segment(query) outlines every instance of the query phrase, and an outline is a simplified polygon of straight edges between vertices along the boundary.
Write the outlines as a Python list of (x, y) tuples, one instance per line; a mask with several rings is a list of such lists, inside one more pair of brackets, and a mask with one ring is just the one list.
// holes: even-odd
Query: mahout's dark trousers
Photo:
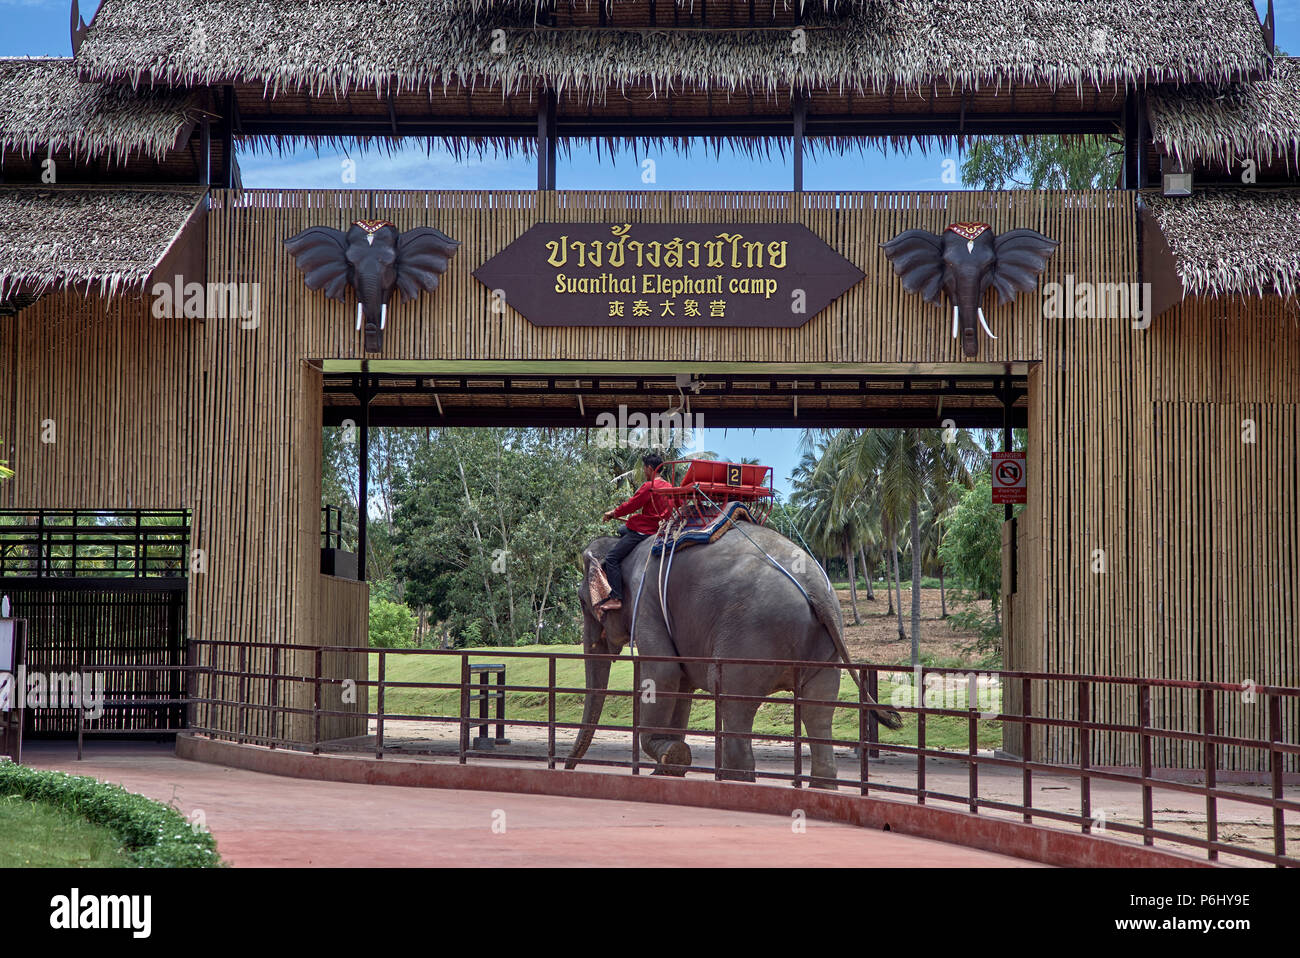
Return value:
[(622, 599), (623, 593), (622, 562), (647, 536), (630, 530), (625, 524), (620, 531), (618, 541), (603, 560), (602, 566), (611, 589), (611, 596)]

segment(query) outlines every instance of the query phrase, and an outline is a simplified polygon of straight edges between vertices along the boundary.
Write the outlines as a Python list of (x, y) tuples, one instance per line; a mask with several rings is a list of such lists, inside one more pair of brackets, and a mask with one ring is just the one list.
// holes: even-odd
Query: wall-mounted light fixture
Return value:
[(1187, 197), (1193, 194), (1193, 173), (1189, 170), (1184, 169), (1181, 163), (1171, 156), (1165, 155), (1161, 161), (1162, 183), (1162, 195), (1166, 197)]

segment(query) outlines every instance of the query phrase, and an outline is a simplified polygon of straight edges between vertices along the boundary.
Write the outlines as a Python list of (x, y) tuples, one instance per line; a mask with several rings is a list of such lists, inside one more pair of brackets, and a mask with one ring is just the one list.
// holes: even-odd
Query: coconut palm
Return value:
[(898, 538), (910, 526), (911, 576), (911, 662), (919, 663), (921, 562), (922, 558), (921, 513), (923, 504), (940, 496), (937, 491), (953, 483), (969, 486), (971, 468), (978, 463), (984, 453), (967, 432), (930, 429), (876, 429), (872, 430), (844, 430), (827, 437), (819, 466), (839, 479), (834, 485), (833, 505), (842, 508), (852, 502), (873, 499), (879, 510), (881, 531), (890, 548), (893, 575), (898, 597), (898, 626), (900, 641), (908, 638), (903, 623)]

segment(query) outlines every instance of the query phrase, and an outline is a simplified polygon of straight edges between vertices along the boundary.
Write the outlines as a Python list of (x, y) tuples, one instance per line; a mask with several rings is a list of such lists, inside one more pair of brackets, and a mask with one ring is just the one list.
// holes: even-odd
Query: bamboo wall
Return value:
[[(190, 462), (196, 437), (191, 420), (197, 399), (198, 326), (189, 321), (152, 318), (143, 299), (127, 298), (109, 301), (72, 292), (51, 293), (14, 317), (0, 317), (0, 440), (16, 476), (0, 485), (0, 506), (135, 508), (177, 507), (194, 499)], [(52, 422), (52, 434), (42, 423)]]
[[(209, 638), (318, 640), (326, 597), (319, 570), (320, 359), (364, 358), (351, 304), (336, 304), (306, 290), (282, 240), (312, 224), (345, 227), (358, 218), (388, 218), (401, 228), (435, 225), (463, 243), (437, 292), (391, 310), (382, 358), (475, 362), (540, 360), (734, 362), (962, 364), (947, 313), (903, 292), (877, 245), (905, 229), (984, 219), (1000, 230), (1028, 225), (1062, 241), (1043, 281), (1127, 282), (1137, 279), (1134, 199), (1127, 193), (962, 193), (792, 194), (778, 193), (430, 193), (250, 191), (238, 198), (218, 193), (208, 225), (210, 279), (261, 283), (261, 322), (252, 330), (226, 319), (158, 326), (123, 314), (96, 338), (46, 348), (45, 324), (67, 324), (76, 311), (67, 297), (50, 297), (0, 327), (11, 372), (0, 395), (0, 424), (15, 423), (20, 474), (44, 398), (103, 417), (86, 434), (99, 453), (92, 470), (69, 464), (28, 472), (0, 489), (7, 505), (140, 505), (193, 507), (197, 544), (209, 553), (209, 569), (191, 588), (191, 634)], [(1138, 331), (1125, 319), (1044, 319), (1039, 296), (988, 311), (997, 341), (982, 338), (980, 362), (1030, 361), (1030, 502), (1017, 524), (1019, 591), (1011, 598), (1010, 667), (1300, 684), (1296, 634), (1300, 512), (1296, 475), (1299, 340), (1294, 312), (1275, 300), (1190, 302)], [(866, 279), (799, 330), (539, 328), (511, 312), (495, 315), (471, 271), (538, 221), (802, 222), (865, 271)], [(1136, 741), (1098, 734), (1094, 762), (1120, 765), (1136, 761)], [(1123, 694), (1104, 693), (1094, 703), (1094, 717), (1129, 722), (1135, 714)], [(1181, 697), (1156, 697), (1157, 721), (1198, 727)], [(1058, 687), (1036, 700), (1056, 714), (1073, 715), (1074, 689)], [(1224, 728), (1259, 731), (1255, 713), (1225, 705)], [(1045, 735), (1047, 758), (1073, 759), (1073, 735)], [(145, 342), (168, 348), (173, 359), (142, 360), (135, 354)], [(1244, 450), (1238, 435), (1243, 417), (1256, 420), (1256, 444)], [(228, 691), (266, 703), (269, 682)], [(111, 410), (129, 409), (143, 421), (128, 432)], [(1196, 761), (1193, 749), (1159, 756), (1171, 765)], [(1259, 766), (1258, 757), (1229, 754), (1229, 766)], [(269, 672), (270, 659), (248, 652), (252, 667)], [(1097, 549), (1104, 550), (1106, 573), (1090, 571)]]

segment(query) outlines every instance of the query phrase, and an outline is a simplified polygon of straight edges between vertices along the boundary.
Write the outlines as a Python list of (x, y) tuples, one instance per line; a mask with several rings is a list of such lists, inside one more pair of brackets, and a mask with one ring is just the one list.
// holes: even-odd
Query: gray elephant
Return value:
[[(628, 624), (638, 591), (635, 641), (641, 655), (713, 658), (752, 658), (796, 661), (847, 661), (839, 602), (817, 563), (795, 544), (768, 527), (742, 523), (715, 542), (679, 549), (672, 558), (665, 597), (672, 631), (667, 627), (659, 595), (660, 557), (651, 555), (652, 539), (644, 540), (626, 559), (623, 609), (607, 613), (602, 624), (593, 614), (587, 581), (593, 563), (598, 563), (617, 540), (609, 537), (594, 540), (584, 552), (584, 587), (580, 589), (584, 615), (583, 645), (586, 653), (619, 654), (628, 642)], [(795, 670), (791, 667), (730, 665), (722, 668), (721, 692), (734, 695), (769, 696), (776, 691), (795, 691)], [(717, 665), (643, 662), (640, 681), (652, 680), (655, 692), (713, 691)], [(587, 660), (586, 695), (581, 730), (565, 765), (572, 770), (588, 749), (606, 697), (611, 663)], [(692, 760), (683, 734), (641, 733), (640, 748), (659, 764), (654, 774), (684, 775)], [(640, 705), (640, 725), (685, 730), (688, 724), (691, 700), (657, 695), (654, 702)], [(754, 781), (754, 756), (749, 739), (726, 736), (719, 766), (725, 779)], [(832, 701), (838, 699), (840, 668), (801, 669), (798, 692), (805, 699)], [(751, 733), (758, 705), (748, 701), (724, 700), (719, 708), (724, 731)], [(836, 768), (831, 745), (813, 743), (811, 747), (813, 787), (835, 788)], [(831, 739), (833, 707), (802, 706), (802, 724), (809, 737)], [(900, 714), (891, 709), (874, 712), (877, 719), (891, 729), (902, 727)], [(764, 553), (780, 562), (808, 594), (766, 558)]]

